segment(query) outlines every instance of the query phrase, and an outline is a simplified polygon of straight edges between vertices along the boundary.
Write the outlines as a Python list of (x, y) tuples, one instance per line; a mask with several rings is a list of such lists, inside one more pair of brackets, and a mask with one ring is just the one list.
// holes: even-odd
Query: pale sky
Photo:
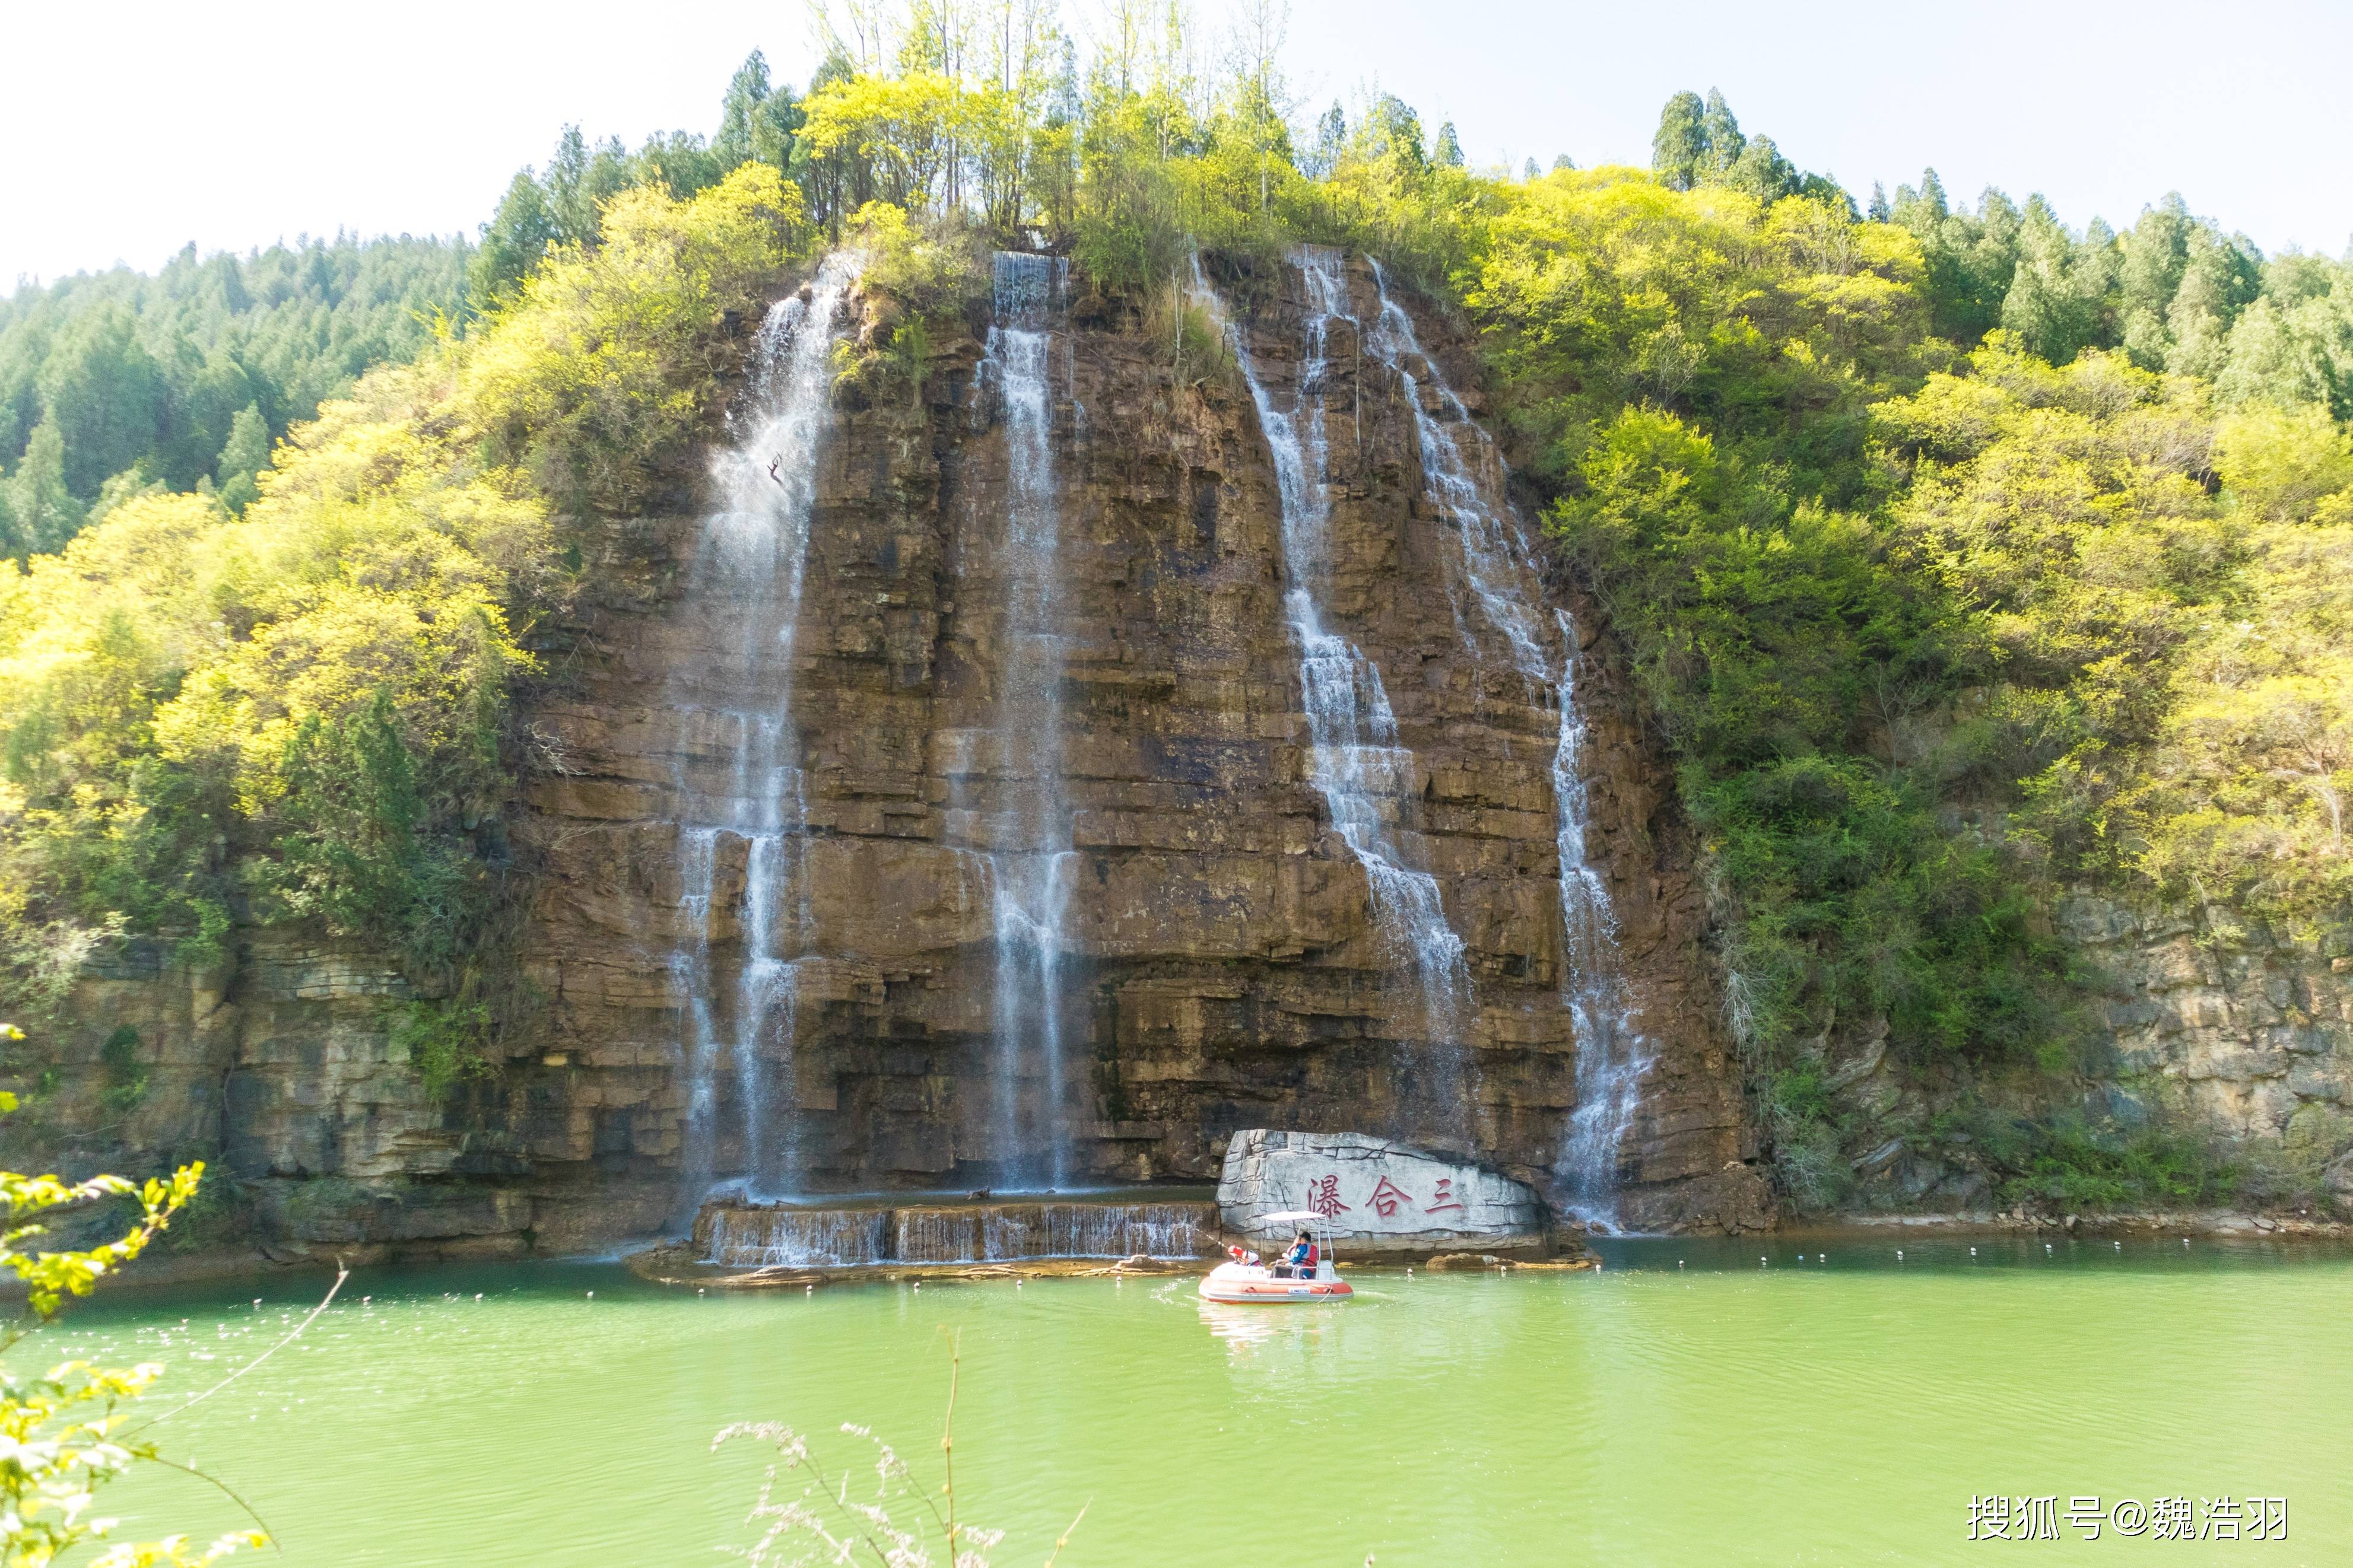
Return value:
[[(1861, 199), (1934, 164), (1956, 198), (1998, 184), (2018, 200), (2042, 190), (2073, 227), (2097, 213), (2121, 227), (2168, 190), (2264, 247), (2344, 253), (2353, 237), (2353, 180), (2344, 170), (2353, 4), (2286, 1), (1947, 4), (1545, 4), (1506, 0), (1293, 0), (1287, 68), (1309, 100), (1303, 119), (1374, 79), (1420, 109), (1430, 129), (1451, 117), (1472, 161), (1645, 162), (1661, 103), (1675, 89), (1722, 88), (1746, 132), (1769, 133), (1799, 167), (1835, 174)], [(300, 234), (475, 231), (517, 166), (543, 162), (565, 121), (635, 143), (655, 129), (712, 130), (727, 76), (755, 45), (797, 87), (815, 58), (803, 9), (792, 1), (699, 0), (691, 5), (414, 0), (389, 6), (255, 0), (226, 6), (118, 3), (11, 5), (0, 76), (0, 145), (11, 150), (0, 197), (0, 280), (106, 267), (118, 259), (153, 269), (183, 244), (241, 250)], [(1064, 0), (1064, 20), (1083, 29), (1095, 0)]]

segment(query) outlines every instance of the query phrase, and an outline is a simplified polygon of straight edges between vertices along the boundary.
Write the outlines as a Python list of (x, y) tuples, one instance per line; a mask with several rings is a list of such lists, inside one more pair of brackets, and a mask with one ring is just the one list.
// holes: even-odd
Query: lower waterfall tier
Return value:
[(1059, 1258), (1194, 1258), (1218, 1252), (1218, 1205), (1210, 1198), (1137, 1200), (1082, 1197), (1007, 1202), (944, 1201), (887, 1206), (818, 1207), (712, 1203), (699, 1212), (692, 1231), (692, 1251), (703, 1262), (724, 1268), (841, 1268), (884, 1264), (957, 1264)]

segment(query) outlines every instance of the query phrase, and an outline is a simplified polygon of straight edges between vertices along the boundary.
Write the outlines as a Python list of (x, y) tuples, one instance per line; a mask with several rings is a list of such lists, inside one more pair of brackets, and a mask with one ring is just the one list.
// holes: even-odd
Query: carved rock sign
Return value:
[(1267, 1245), (1288, 1240), (1287, 1227), (1265, 1226), (1261, 1215), (1310, 1209), (1327, 1216), (1337, 1253), (1418, 1253), (1458, 1249), (1475, 1244), (1482, 1250), (1542, 1248), (1544, 1242), (1539, 1204), (1532, 1189), (1493, 1172), (1396, 1142), (1363, 1134), (1285, 1132), (1261, 1129), (1237, 1131), (1228, 1147), (1218, 1193), (1221, 1221), (1229, 1231)]

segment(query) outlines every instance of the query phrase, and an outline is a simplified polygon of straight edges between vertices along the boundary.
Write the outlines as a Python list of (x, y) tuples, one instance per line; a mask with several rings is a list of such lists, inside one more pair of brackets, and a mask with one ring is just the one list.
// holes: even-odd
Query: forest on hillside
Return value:
[(1732, 1014), (1786, 1193), (1803, 1207), (1839, 1204), (1851, 1188), (1827, 1062), (1851, 1032), (1880, 1027), (1909, 1069), (1972, 1086), (1985, 1114), (1903, 1130), (1924, 1143), (1970, 1143), (2010, 1194), (2090, 1204), (2306, 1193), (2353, 1129), (2316, 1112), (2275, 1157), (2213, 1148), (2183, 1130), (2093, 1126), (2035, 1098), (2077, 1065), (2100, 984), (2057, 936), (2050, 912), (2071, 888), (2198, 906), (2218, 942), (2246, 929), (2335, 942), (2348, 895), (2343, 802), (2353, 777), (2353, 264), (2259, 249), (2168, 195), (2120, 230), (1990, 190), (1957, 202), (1933, 173), (1863, 201), (1741, 127), (1720, 94), (1679, 93), (1663, 107), (1650, 166), (1471, 168), (1451, 129), (1379, 92), (1321, 109), (1293, 100), (1271, 6), (1212, 41), (1179, 12), (1109, 28), (1087, 53), (1036, 4), (855, 12), (805, 91), (776, 84), (756, 54), (728, 82), (715, 133), (592, 144), (575, 128), (511, 184), (475, 246), (348, 242), (64, 281), (0, 305), (0, 491), (16, 564), (0, 580), (0, 830), (8, 864), (5, 961), (21, 1016), (36, 1017), (96, 943), (135, 932), (216, 963), (240, 920), (307, 919), (399, 952), (444, 1000), (410, 1005), (418, 1058), (437, 1082), (493, 1070), (530, 1001), (504, 988), (492, 939), (514, 882), (494, 822), (525, 754), (508, 715), (537, 667), (529, 629), (575, 590), (589, 521), (631, 515), (720, 405), (742, 319), (826, 247), (858, 245), (897, 325), (841, 373), (871, 397), (902, 396), (985, 285), (990, 246), (1054, 249), (1105, 309), (1216, 374), (1215, 334), (1182, 287), (1194, 256), (1246, 287), (1303, 241), (1368, 251), (1476, 331), (1492, 411), (1561, 566), (1605, 605), (1704, 840)]
[(461, 240), (337, 238), (202, 258), (189, 246), (152, 278), (124, 268), (20, 287), (0, 303), (0, 551), (21, 559), (57, 550), (87, 522), (141, 492), (203, 490), (233, 514), (244, 507), (276, 441), (376, 364), (408, 361), (432, 341), (436, 323), (462, 309), (470, 249)]

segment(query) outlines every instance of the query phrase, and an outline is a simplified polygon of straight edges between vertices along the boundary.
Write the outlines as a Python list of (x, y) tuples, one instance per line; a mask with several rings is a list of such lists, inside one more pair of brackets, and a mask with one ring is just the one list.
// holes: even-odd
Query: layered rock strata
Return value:
[[(1463, 947), (1473, 997), (1452, 1040), (1425, 1039), (1418, 999), (1369, 921), (1366, 880), (1310, 783), (1268, 440), (1231, 367), (1189, 363), (1098, 299), (1082, 298), (1052, 326), (1050, 432), (1058, 489), (1060, 764), (1073, 858), (1057, 988), (1062, 1078), (1022, 1067), (1006, 1118), (987, 850), (1035, 784), (1010, 763), (989, 722), (1011, 657), (1005, 542), (1016, 488), (1002, 398), (976, 335), (939, 345), (921, 384), (839, 394), (818, 449), (792, 679), (807, 831), (794, 887), (793, 1017), (755, 1047), (785, 1078), (765, 1113), (804, 1191), (984, 1186), (1014, 1158), (1008, 1125), (1061, 1128), (1079, 1184), (1215, 1178), (1238, 1130), (1352, 1127), (1472, 1157), (1552, 1197), (1577, 1098), (1576, 1042), (1565, 994), (1552, 765), (1558, 719), (1516, 670), (1476, 657), (1457, 632), (1453, 566), (1398, 370), (1335, 338), (1317, 385), (1330, 441), (1327, 615), (1379, 669), (1415, 769), (1412, 825)], [(268, 931), (216, 990), (168, 976), (151, 983), (158, 1051), (195, 1063), (173, 1113), (278, 1205), (321, 1179), (357, 1184), (289, 1234), (407, 1239), (385, 1206), (451, 1213), (448, 1235), (546, 1247), (656, 1229), (684, 1181), (687, 1005), (670, 954), (702, 939), (720, 1005), (744, 954), (744, 843), (719, 835), (699, 934), (678, 854), (681, 790), (719, 788), (732, 762), (716, 735), (679, 725), (668, 704), (683, 671), (706, 693), (737, 668), (687, 592), (702, 529), (685, 512), (612, 523), (588, 543), (598, 589), (568, 624), (540, 628), (552, 678), (522, 716), (532, 765), (508, 833), (535, 879), (523, 960), (549, 1004), (550, 1040), (481, 1092), (434, 1108), (406, 1077), (382, 1016), (396, 974), (310, 984), (278, 978)], [(1589, 857), (1609, 883), (1626, 987), (1654, 1061), (1619, 1153), (1621, 1215), (1633, 1226), (1759, 1226), (1768, 1215), (1702, 942), (1705, 914), (1667, 777), (1586, 613)], [(1227, 279), (1271, 396), (1296, 398), (1303, 303), (1296, 272)], [(718, 1073), (712, 1170), (723, 1177), (746, 1159), (733, 1068)], [(1422, 342), (1461, 389), (1476, 384), (1460, 344), (1419, 306)], [(1465, 1069), (1442, 1109), (1425, 1091), (1440, 1046)], [(1371, 273), (1353, 259), (1344, 279), (1359, 321), (1378, 316)], [(95, 1053), (95, 1021), (67, 1049)]]

